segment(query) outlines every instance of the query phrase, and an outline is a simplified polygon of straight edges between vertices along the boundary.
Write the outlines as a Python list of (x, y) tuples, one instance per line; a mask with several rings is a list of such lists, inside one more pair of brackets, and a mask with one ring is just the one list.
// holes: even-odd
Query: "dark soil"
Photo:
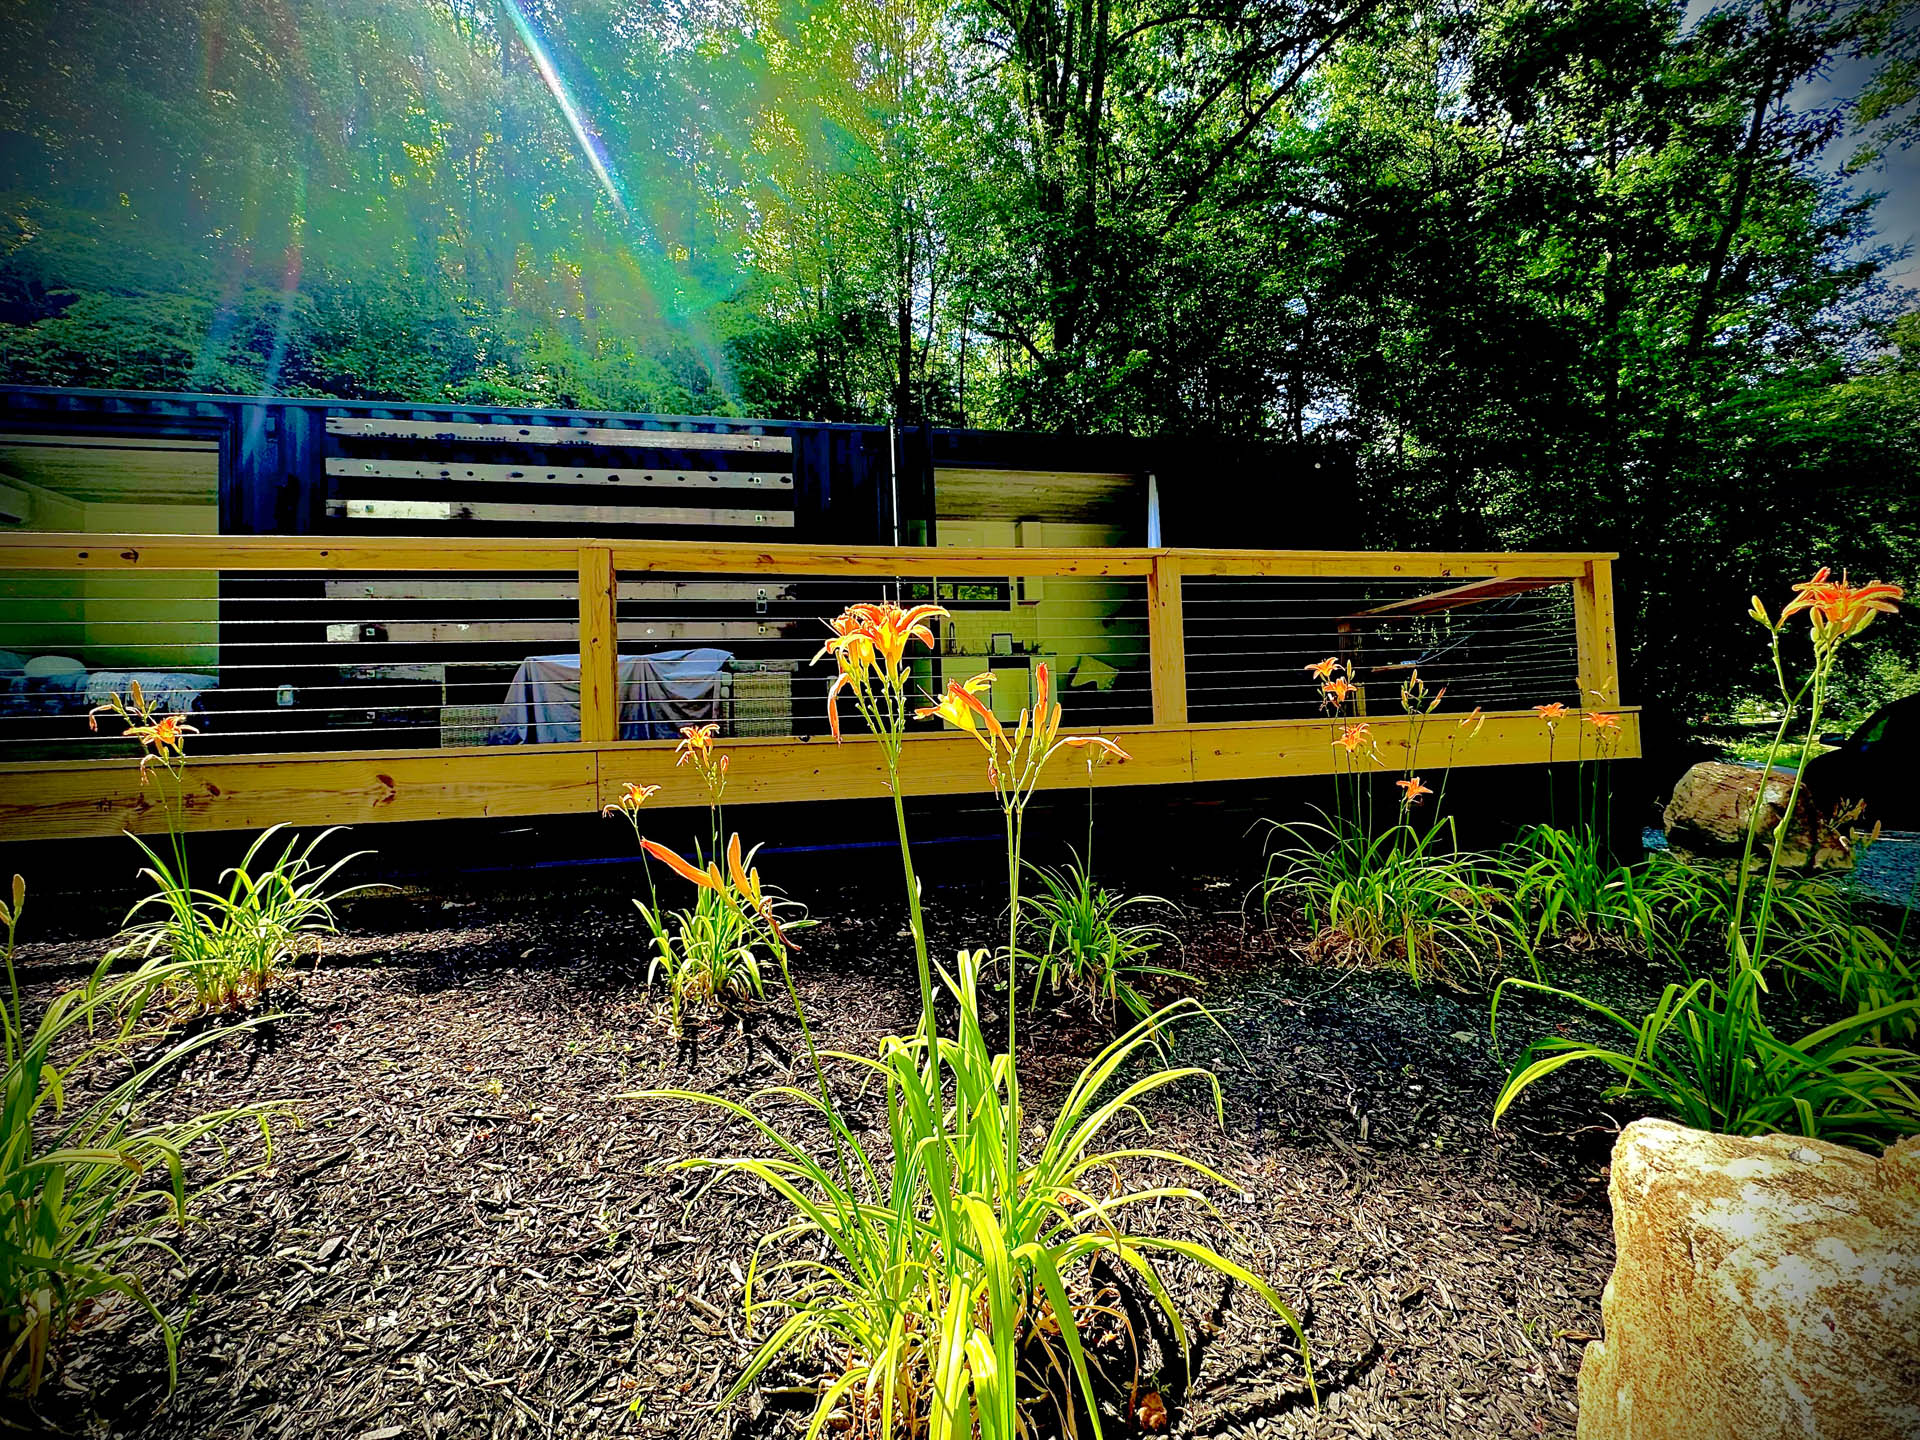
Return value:
[[(719, 1404), (750, 1345), (739, 1302), (753, 1238), (784, 1211), (744, 1181), (700, 1192), (670, 1161), (748, 1144), (690, 1106), (619, 1099), (642, 1086), (694, 1087), (737, 1097), (794, 1073), (796, 1030), (784, 1003), (677, 1043), (645, 990), (641, 934), (617, 894), (474, 901), (413, 897), (360, 901), (318, 970), (279, 1002), (284, 1017), (203, 1057), (157, 1104), (180, 1114), (250, 1098), (292, 1101), (299, 1123), (280, 1126), (265, 1169), (204, 1202), (156, 1296), (194, 1307), (171, 1395), (160, 1340), (130, 1309), (104, 1309), (68, 1341), (28, 1423), (85, 1435), (161, 1437), (400, 1437), (798, 1434), (809, 1409), (792, 1376), (731, 1404)], [(1159, 1363), (1175, 1434), (1399, 1437), (1572, 1435), (1580, 1348), (1599, 1331), (1599, 1295), (1613, 1258), (1604, 1169), (1615, 1123), (1576, 1079), (1544, 1086), (1494, 1133), (1487, 1119), (1504, 1070), (1488, 1045), (1486, 996), (1413, 989), (1402, 977), (1306, 964), (1279, 935), (1243, 926), (1236, 886), (1194, 882), (1177, 928), (1228, 1033), (1189, 1031), (1178, 1058), (1213, 1064), (1224, 1087), (1224, 1132), (1204, 1086), (1189, 1082), (1151, 1109), (1156, 1143), (1190, 1151), (1246, 1188), (1213, 1197), (1220, 1213), (1135, 1215), (1134, 1228), (1203, 1236), (1270, 1279), (1305, 1320), (1322, 1392), (1314, 1411), (1290, 1334), (1251, 1297), (1198, 1270), (1170, 1269), (1196, 1339), (1192, 1384)], [(813, 900), (825, 923), (806, 934), (795, 977), (822, 1046), (861, 1050), (911, 1025), (919, 1002), (891, 871)], [(1106, 1034), (1075, 1005), (1028, 1020), (1021, 1035), (1026, 1098), (1034, 1116), (1050, 1116), (1055, 1098)], [(985, 886), (930, 893), (937, 954), (996, 930)], [(47, 988), (74, 972), (99, 946), (73, 942), (21, 952)], [(1609, 987), (1644, 988), (1645, 978), (1614, 968)]]

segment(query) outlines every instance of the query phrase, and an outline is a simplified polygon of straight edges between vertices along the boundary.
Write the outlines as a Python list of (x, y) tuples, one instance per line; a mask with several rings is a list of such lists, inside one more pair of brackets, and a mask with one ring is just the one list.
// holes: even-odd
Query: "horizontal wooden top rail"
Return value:
[(1573, 580), (1585, 577), (1591, 564), (1615, 558), (1610, 552), (1424, 552), (1105, 548), (951, 548), (641, 541), (600, 538), (541, 538), (174, 535), (25, 532), (0, 535), (0, 570), (155, 570), (576, 572), (581, 549), (609, 549), (616, 571), (727, 574), (913, 576), (933, 573), (945, 578), (1028, 576), (1071, 577), (1148, 576), (1159, 560), (1175, 560), (1186, 577), (1421, 578)]

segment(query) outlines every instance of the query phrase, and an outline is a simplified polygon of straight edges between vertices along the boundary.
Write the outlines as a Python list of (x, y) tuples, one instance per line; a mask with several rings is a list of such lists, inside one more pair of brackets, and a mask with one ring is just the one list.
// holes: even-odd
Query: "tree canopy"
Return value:
[[(1821, 562), (1920, 581), (1920, 321), (1875, 238), (1872, 173), (1914, 139), (1920, 38), (1901, 0), (1173, 0), (438, 0), (161, 0), (141, 6), (14, 3), (0, 71), (0, 375), (5, 381), (1156, 434), (1342, 449), (1361, 500), (1361, 534), (1265, 536), (1274, 544), (1617, 548), (1638, 700), (1680, 716), (1723, 704), (1753, 678), (1753, 647), (1730, 618)], [(1891, 626), (1855, 683), (1911, 686)], [(1844, 65), (1866, 77), (1853, 97), (1809, 108), (1795, 94)]]

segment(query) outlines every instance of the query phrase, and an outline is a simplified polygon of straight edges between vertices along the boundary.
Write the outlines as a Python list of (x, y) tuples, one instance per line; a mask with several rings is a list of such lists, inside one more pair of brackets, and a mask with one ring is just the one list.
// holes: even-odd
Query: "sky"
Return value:
[[(1854, 194), (1879, 193), (1884, 196), (1874, 214), (1875, 237), (1865, 249), (1887, 246), (1908, 249), (1905, 257), (1891, 264), (1882, 274), (1890, 283), (1920, 292), (1920, 144), (1908, 149), (1891, 149), (1880, 164), (1846, 180)], [(1789, 97), (1789, 103), (1805, 111), (1858, 95), (1871, 73), (1873, 63), (1844, 59), (1835, 63), (1825, 74), (1800, 83)], [(1828, 174), (1838, 173), (1855, 148), (1855, 142), (1845, 138), (1829, 147), (1817, 162)], [(1683, 24), (1689, 28), (1727, 0), (1687, 0)]]
[[(1908, 247), (1909, 254), (1883, 272), (1890, 281), (1920, 291), (1920, 145), (1905, 149), (1891, 148), (1880, 164), (1848, 179), (1855, 194), (1877, 192), (1884, 196), (1874, 214), (1878, 243)], [(1797, 86), (1790, 101), (1801, 108), (1811, 108), (1859, 93), (1870, 72), (1869, 65), (1856, 61), (1841, 61), (1828, 74)], [(1844, 138), (1821, 157), (1821, 167), (1831, 173), (1839, 171), (1855, 146)]]

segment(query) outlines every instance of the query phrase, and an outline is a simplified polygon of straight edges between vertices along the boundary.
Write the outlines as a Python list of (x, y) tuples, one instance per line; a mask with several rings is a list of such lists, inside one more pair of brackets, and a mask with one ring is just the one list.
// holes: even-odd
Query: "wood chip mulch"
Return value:
[[(675, 1040), (645, 987), (641, 935), (619, 895), (579, 892), (492, 899), (392, 898), (364, 901), (270, 1027), (210, 1051), (157, 1102), (181, 1114), (247, 1099), (288, 1100), (299, 1119), (278, 1129), (270, 1162), (243, 1138), (235, 1155), (266, 1167), (201, 1204), (201, 1223), (175, 1238), (183, 1264), (151, 1282), (165, 1305), (193, 1304), (172, 1393), (159, 1338), (127, 1308), (106, 1307), (69, 1340), (33, 1411), (10, 1423), (77, 1435), (245, 1440), (269, 1436), (498, 1437), (799, 1435), (810, 1407), (797, 1373), (721, 1404), (750, 1344), (739, 1301), (755, 1234), (785, 1212), (744, 1181), (707, 1188), (669, 1162), (750, 1144), (693, 1107), (616, 1098), (644, 1086), (704, 1089), (736, 1097), (797, 1075), (795, 1027), (775, 983), (761, 1014)], [(1214, 1197), (1217, 1217), (1165, 1207), (1132, 1227), (1204, 1238), (1268, 1277), (1306, 1321), (1322, 1395), (1314, 1410), (1290, 1334), (1254, 1300), (1204, 1272), (1169, 1269), (1196, 1339), (1190, 1378), (1168, 1357), (1156, 1362), (1174, 1436), (1572, 1436), (1576, 1374), (1613, 1258), (1604, 1169), (1614, 1123), (1579, 1085), (1557, 1086), (1493, 1132), (1487, 1118), (1504, 1069), (1487, 1042), (1486, 999), (1303, 962), (1282, 936), (1244, 926), (1235, 887), (1194, 881), (1176, 928), (1226, 1032), (1189, 1031), (1177, 1058), (1213, 1065), (1225, 1089), (1224, 1132), (1204, 1086), (1188, 1084), (1150, 1110), (1155, 1143), (1190, 1151), (1246, 1188)], [(919, 1007), (902, 915), (851, 886), (817, 908), (795, 976), (822, 1047), (861, 1051), (911, 1025)], [(1029, 1116), (1040, 1118), (1104, 1037), (1083, 1010), (1065, 1006), (1024, 1022), (1021, 1045)], [(937, 954), (996, 932), (985, 885), (933, 890)], [(72, 941), (21, 950), (43, 993), (69, 978), (98, 944)]]

